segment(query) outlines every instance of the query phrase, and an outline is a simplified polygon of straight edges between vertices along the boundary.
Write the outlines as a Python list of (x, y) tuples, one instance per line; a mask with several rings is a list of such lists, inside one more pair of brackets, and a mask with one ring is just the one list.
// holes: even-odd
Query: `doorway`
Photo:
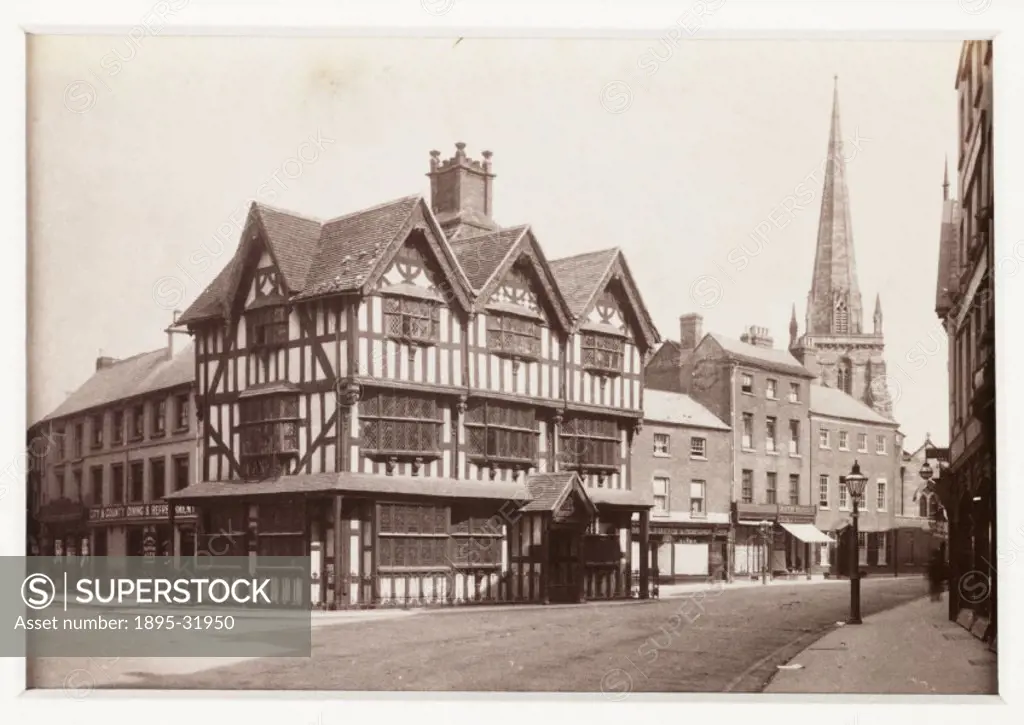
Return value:
[(577, 602), (582, 598), (583, 572), (581, 551), (582, 543), (582, 530), (572, 527), (560, 527), (554, 524), (549, 533), (549, 554), (548, 597), (551, 602)]

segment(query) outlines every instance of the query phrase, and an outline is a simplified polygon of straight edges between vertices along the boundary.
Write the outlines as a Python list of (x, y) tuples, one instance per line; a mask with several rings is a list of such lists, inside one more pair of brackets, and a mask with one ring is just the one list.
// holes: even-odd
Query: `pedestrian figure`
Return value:
[(932, 601), (940, 601), (945, 577), (944, 545), (933, 551), (928, 568), (928, 572), (930, 595)]

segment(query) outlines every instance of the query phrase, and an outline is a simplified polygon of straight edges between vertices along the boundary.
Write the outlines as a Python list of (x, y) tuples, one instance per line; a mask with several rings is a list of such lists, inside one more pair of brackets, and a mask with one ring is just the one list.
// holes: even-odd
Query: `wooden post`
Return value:
[(550, 530), (552, 513), (543, 513), (539, 519), (541, 527), (541, 556), (540, 597), (543, 604), (550, 604), (549, 583), (550, 561)]
[[(577, 541), (577, 568), (578, 572), (577, 593), (577, 599), (578, 603), (583, 603), (586, 599), (586, 575), (585, 552), (585, 544), (587, 533), (585, 530), (579, 534)], [(596, 583), (595, 590), (601, 585)]]
[(650, 594), (649, 583), (650, 568), (649, 551), (649, 510), (645, 509), (640, 511), (640, 515), (639, 566), (639, 577), (640, 599), (648, 599)]
[(334, 549), (333, 553), (334, 565), (334, 599), (335, 609), (341, 609), (344, 603), (345, 589), (343, 583), (347, 577), (344, 576), (344, 567), (345, 563), (344, 550), (346, 543), (343, 532), (342, 519), (342, 508), (343, 498), (341, 494), (336, 494), (334, 498), (333, 525)]

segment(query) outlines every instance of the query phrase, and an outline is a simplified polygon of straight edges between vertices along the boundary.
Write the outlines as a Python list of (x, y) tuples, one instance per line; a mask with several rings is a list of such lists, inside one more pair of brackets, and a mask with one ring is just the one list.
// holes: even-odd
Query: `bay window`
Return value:
[(620, 374), (623, 369), (625, 342), (623, 338), (612, 335), (594, 332), (584, 332), (582, 339), (582, 363), (584, 367), (596, 372), (611, 374)]
[(298, 456), (298, 398), (296, 394), (275, 394), (240, 400), (241, 465), (243, 478), (263, 478), (287, 472), (289, 461)]
[(433, 344), (439, 340), (439, 305), (433, 301), (396, 296), (386, 296), (383, 298), (384, 330), (388, 336), (402, 341), (420, 344)]
[(470, 402), (466, 415), (467, 452), (471, 458), (526, 463), (533, 463), (536, 458), (538, 427), (533, 407), (512, 405), (488, 400), (475, 400)]
[(620, 462), (620, 444), (618, 424), (613, 419), (574, 417), (563, 422), (560, 439), (562, 456), (570, 468), (582, 469), (587, 468), (618, 469)]
[(404, 455), (422, 457), (440, 455), (440, 435), (443, 422), (443, 413), (433, 397), (408, 393), (376, 392), (367, 394), (360, 402), (359, 414), (362, 421), (362, 446), (370, 453), (400, 456)]
[(451, 564), (448, 548), (449, 537), (448, 528), (448, 508), (444, 506), (405, 504), (378, 504), (378, 565), (383, 571), (401, 568), (427, 568), (448, 569)]
[(535, 320), (509, 315), (494, 313), (488, 313), (487, 326), (487, 346), (490, 351), (500, 354), (516, 357), (534, 359), (540, 356), (540, 323)]

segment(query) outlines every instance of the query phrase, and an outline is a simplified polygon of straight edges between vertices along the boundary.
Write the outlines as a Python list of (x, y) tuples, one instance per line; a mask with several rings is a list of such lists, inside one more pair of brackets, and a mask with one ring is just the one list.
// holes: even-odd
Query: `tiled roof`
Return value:
[(526, 224), (489, 233), (463, 238), (459, 238), (451, 242), (451, 246), (459, 263), (474, 290), (481, 290), (516, 242), (521, 238), (528, 228)]
[(568, 471), (530, 474), (527, 479), (527, 486), (531, 500), (521, 509), (524, 511), (552, 511), (556, 507), (566, 490), (573, 486), (573, 481), (578, 478), (576, 473)]
[(650, 485), (640, 490), (626, 490), (588, 487), (586, 491), (592, 502), (598, 505), (609, 505), (633, 507), (653, 507), (653, 489)]
[(811, 379), (816, 377), (800, 364), (788, 351), (751, 345), (716, 333), (708, 333), (707, 337), (713, 339), (723, 350), (732, 359), (755, 366), (774, 370)]
[(710, 411), (688, 395), (681, 393), (663, 391), (646, 388), (644, 392), (644, 419), (656, 422), (671, 423), (696, 427), (727, 431), (731, 429)]
[(809, 411), (814, 414), (865, 422), (895, 426), (895, 422), (882, 416), (865, 404), (841, 390), (819, 385), (810, 385)]
[[(406, 197), (324, 222), (308, 218), (261, 204), (254, 204), (250, 212), (257, 215), (265, 231), (273, 255), (279, 264), (287, 288), (300, 298), (353, 289), (360, 285), (373, 268), (383, 250), (389, 246), (419, 204), (423, 203), (422, 196)], [(233, 258), (179, 319), (180, 325), (223, 314), (237, 270), (243, 259), (247, 247), (244, 243), (239, 245)]]
[(321, 223), (317, 220), (309, 219), (298, 215), (261, 204), (257, 204), (257, 210), (284, 279), (289, 290), (299, 292), (304, 289), (312, 261), (319, 244), (321, 232)]
[(194, 379), (194, 349), (191, 342), (172, 359), (166, 358), (166, 348), (140, 354), (115, 363), (108, 368), (96, 371), (89, 379), (43, 420), (53, 420), (128, 398), (192, 383)]
[(319, 246), (301, 297), (353, 289), (360, 285), (373, 268), (381, 253), (395, 238), (422, 199), (420, 196), (409, 196), (368, 209), (360, 211), (326, 222), (322, 228)]
[(281, 476), (277, 478), (253, 482), (235, 481), (208, 481), (192, 485), (165, 497), (169, 499), (191, 500), (229, 496), (257, 496), (293, 493), (354, 492), (390, 493), (455, 498), (478, 498), (525, 501), (530, 498), (525, 485), (514, 483), (462, 480), (409, 476), (386, 476), (367, 473), (343, 472)]
[(596, 288), (619, 253), (618, 247), (550, 261), (551, 270), (570, 309), (574, 315), (579, 316), (587, 306), (594, 294), (600, 290)]

